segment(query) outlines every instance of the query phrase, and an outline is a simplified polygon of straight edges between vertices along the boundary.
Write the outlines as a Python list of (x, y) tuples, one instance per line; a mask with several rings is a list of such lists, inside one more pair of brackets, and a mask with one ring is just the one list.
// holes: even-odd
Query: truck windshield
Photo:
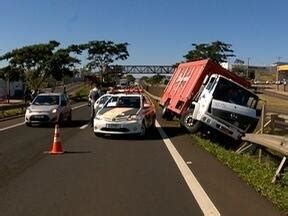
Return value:
[(221, 77), (220, 77), (219, 81), (217, 85), (213, 94), (214, 99), (219, 100), (226, 102), (232, 103), (243, 106), (248, 107), (255, 109), (257, 105), (258, 97), (258, 96), (247, 90), (246, 89), (239, 86), (232, 82)]

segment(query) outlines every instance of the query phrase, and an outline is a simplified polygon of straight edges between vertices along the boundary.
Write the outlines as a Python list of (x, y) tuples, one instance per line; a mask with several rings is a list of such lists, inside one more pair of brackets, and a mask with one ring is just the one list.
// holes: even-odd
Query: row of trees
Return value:
[(76, 66), (80, 64), (79, 56), (86, 51), (88, 63), (86, 66), (90, 71), (95, 69), (99, 71), (101, 80), (104, 72), (107, 70), (108, 66), (116, 60), (124, 60), (128, 58), (129, 54), (127, 49), (128, 43), (115, 43), (111, 41), (91, 41), (87, 43), (77, 45), (73, 44), (65, 48), (59, 48), (60, 43), (56, 41), (50, 41), (47, 43), (35, 44), (10, 51), (1, 56), (0, 57), (0, 61), (4, 61), (6, 65), (0, 69), (0, 78), (7, 80), (23, 80), (29, 88), (38, 90), (47, 79), (52, 78), (58, 81), (62, 80), (66, 76), (72, 77), (76, 70)]
[[(29, 88), (38, 90), (45, 81), (52, 78), (59, 81), (63, 79), (66, 76), (70, 77), (74, 75), (76, 66), (80, 64), (79, 56), (84, 52), (86, 53), (87, 63), (86, 67), (89, 71), (96, 70), (100, 73), (99, 76), (102, 83), (103, 79), (103, 76), (109, 72), (113, 73), (119, 69), (115, 68), (111, 68), (108, 66), (117, 60), (126, 60), (129, 56), (127, 48), (129, 44), (127, 43), (115, 43), (112, 41), (96, 40), (83, 44), (73, 44), (65, 48), (59, 48), (60, 43), (56, 41), (50, 41), (47, 43), (36, 44), (27, 46), (17, 49), (15, 49), (0, 56), (0, 61), (4, 61), (7, 66), (0, 68), (0, 78), (7, 80), (23, 80)], [(186, 61), (191, 61), (210, 58), (211, 59), (218, 63), (227, 61), (228, 58), (234, 56), (231, 48), (231, 44), (227, 44), (220, 41), (216, 41), (211, 43), (192, 44), (193, 48), (184, 57)]]

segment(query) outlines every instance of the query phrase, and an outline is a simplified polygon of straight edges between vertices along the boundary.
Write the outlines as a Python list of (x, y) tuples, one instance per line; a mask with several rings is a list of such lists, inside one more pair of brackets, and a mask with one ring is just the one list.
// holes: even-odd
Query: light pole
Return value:
[(248, 57), (247, 60), (247, 70), (246, 77), (248, 80), (249, 76), (249, 65), (250, 57)]
[(279, 73), (278, 66), (280, 63), (280, 61), (282, 57), (280, 56), (278, 56), (277, 59), (278, 60), (276, 64), (276, 81), (279, 81)]
[(277, 57), (278, 61), (277, 63), (279, 64), (282, 57), (280, 56)]

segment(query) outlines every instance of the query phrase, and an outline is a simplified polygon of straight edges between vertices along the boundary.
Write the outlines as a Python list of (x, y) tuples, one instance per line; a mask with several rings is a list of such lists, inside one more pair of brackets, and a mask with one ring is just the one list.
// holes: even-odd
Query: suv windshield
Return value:
[(58, 105), (59, 103), (59, 96), (57, 95), (51, 95), (53, 96), (47, 95), (40, 95), (36, 97), (32, 104), (35, 105)]

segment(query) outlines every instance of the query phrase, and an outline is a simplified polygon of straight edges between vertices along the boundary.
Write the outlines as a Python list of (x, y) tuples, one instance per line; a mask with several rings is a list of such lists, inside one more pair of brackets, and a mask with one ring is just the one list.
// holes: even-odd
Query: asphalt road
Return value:
[[(54, 128), (48, 127), (27, 127), (21, 124), (24, 119), (15, 119), (8, 122), (0, 122), (0, 215), (25, 215), (29, 216), (50, 215), (86, 215), (115, 216), (126, 215), (166, 215), (203, 215), (203, 212), (209, 213), (205, 200), (209, 199), (217, 211), (210, 211), (211, 215), (218, 213), (222, 215), (281, 215), (278, 211), (268, 202), (239, 179), (232, 171), (206, 152), (192, 143), (191, 138), (176, 127), (160, 121), (162, 128), (170, 139), (163, 140), (158, 130), (150, 131), (144, 140), (133, 137), (122, 136), (98, 138), (94, 135), (91, 128), (83, 126), (89, 122), (89, 109), (84, 104), (84, 107), (73, 110), (73, 123), (69, 126), (60, 128), (60, 135), (65, 153), (64, 155), (53, 156), (43, 153), (51, 148)], [(195, 184), (191, 174), (196, 178), (199, 185)], [(201, 193), (201, 187), (206, 194)], [(11, 128), (6, 127), (17, 124)], [(179, 158), (176, 152), (180, 153)], [(176, 151), (172, 148), (176, 146)]]

